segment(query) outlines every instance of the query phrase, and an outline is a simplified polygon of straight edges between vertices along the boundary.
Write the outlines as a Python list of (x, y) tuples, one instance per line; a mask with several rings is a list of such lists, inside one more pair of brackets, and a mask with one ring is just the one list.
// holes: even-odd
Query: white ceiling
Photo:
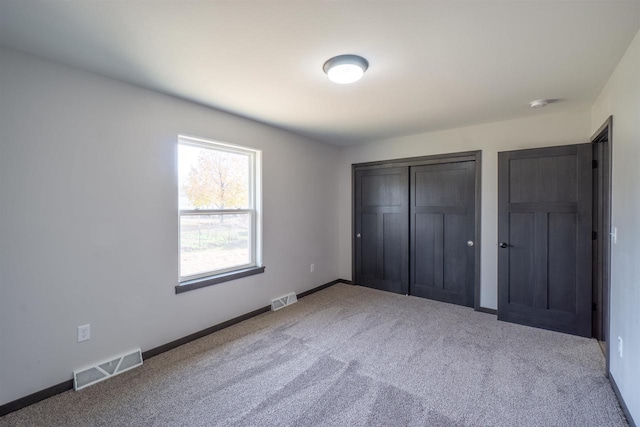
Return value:
[[(473, 124), (588, 107), (592, 103), (640, 27), (640, 0), (614, 1), (284, 1), (62, 1), (0, 0), (0, 41), (2, 45), (248, 117), (337, 145), (342, 145)], [(371, 65), (363, 79), (352, 85), (337, 85), (328, 81), (321, 68), (328, 58), (345, 53), (363, 55)], [(543, 110), (530, 110), (527, 102), (540, 98), (561, 99)]]

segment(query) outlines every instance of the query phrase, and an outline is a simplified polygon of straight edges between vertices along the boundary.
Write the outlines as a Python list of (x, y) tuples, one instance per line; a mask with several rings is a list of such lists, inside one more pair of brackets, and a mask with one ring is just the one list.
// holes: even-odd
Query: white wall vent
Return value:
[(297, 302), (297, 298), (295, 293), (293, 292), (291, 293), (286, 295), (282, 297), (278, 298), (272, 300), (271, 307), (272, 311), (276, 311), (286, 306), (294, 303)]
[(109, 378), (139, 366), (143, 364), (142, 356), (140, 348), (135, 350), (121, 355), (109, 360), (101, 362), (86, 368), (74, 371), (74, 388), (76, 391), (105, 380)]

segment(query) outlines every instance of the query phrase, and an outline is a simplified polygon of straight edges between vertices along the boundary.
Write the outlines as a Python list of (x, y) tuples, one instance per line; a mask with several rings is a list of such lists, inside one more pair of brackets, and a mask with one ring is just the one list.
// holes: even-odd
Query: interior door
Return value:
[(354, 187), (355, 197), (355, 249), (356, 253), (355, 282), (360, 285), (382, 290), (405, 294), (408, 294), (408, 167), (392, 167), (361, 170), (356, 170)]
[(475, 243), (475, 161), (438, 164), (411, 167), (410, 176), (410, 293), (417, 296), (473, 307), (474, 303)]
[(587, 337), (591, 336), (591, 296), (592, 149), (590, 144), (576, 145), (499, 153), (498, 288), (499, 297), (498, 319)]

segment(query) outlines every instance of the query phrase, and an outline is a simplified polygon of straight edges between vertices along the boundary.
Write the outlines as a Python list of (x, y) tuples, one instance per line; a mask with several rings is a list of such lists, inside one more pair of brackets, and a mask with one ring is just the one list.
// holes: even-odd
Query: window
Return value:
[(265, 271), (260, 267), (259, 204), (259, 170), (260, 152), (232, 145), (180, 136), (178, 147), (179, 214), (180, 246), (180, 285), (175, 289), (179, 292)]

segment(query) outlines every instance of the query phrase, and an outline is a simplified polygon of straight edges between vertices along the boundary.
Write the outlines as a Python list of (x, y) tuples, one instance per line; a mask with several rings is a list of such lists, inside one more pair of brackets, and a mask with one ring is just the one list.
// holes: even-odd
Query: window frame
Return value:
[[(247, 156), (249, 160), (248, 193), (248, 207), (235, 209), (181, 209), (178, 202), (178, 285), (175, 289), (177, 293), (263, 272), (264, 268), (261, 263), (261, 167), (261, 151), (248, 147), (183, 135), (179, 135), (177, 147), (184, 146), (190, 146), (214, 151), (241, 154)], [(250, 262), (245, 264), (183, 276), (182, 271), (182, 263), (181, 224), (183, 216), (221, 215), (245, 214), (249, 215), (249, 250)], [(178, 166), (177, 170), (178, 194), (180, 194), (180, 179)], [(177, 150), (177, 157), (179, 165), (179, 150)]]

